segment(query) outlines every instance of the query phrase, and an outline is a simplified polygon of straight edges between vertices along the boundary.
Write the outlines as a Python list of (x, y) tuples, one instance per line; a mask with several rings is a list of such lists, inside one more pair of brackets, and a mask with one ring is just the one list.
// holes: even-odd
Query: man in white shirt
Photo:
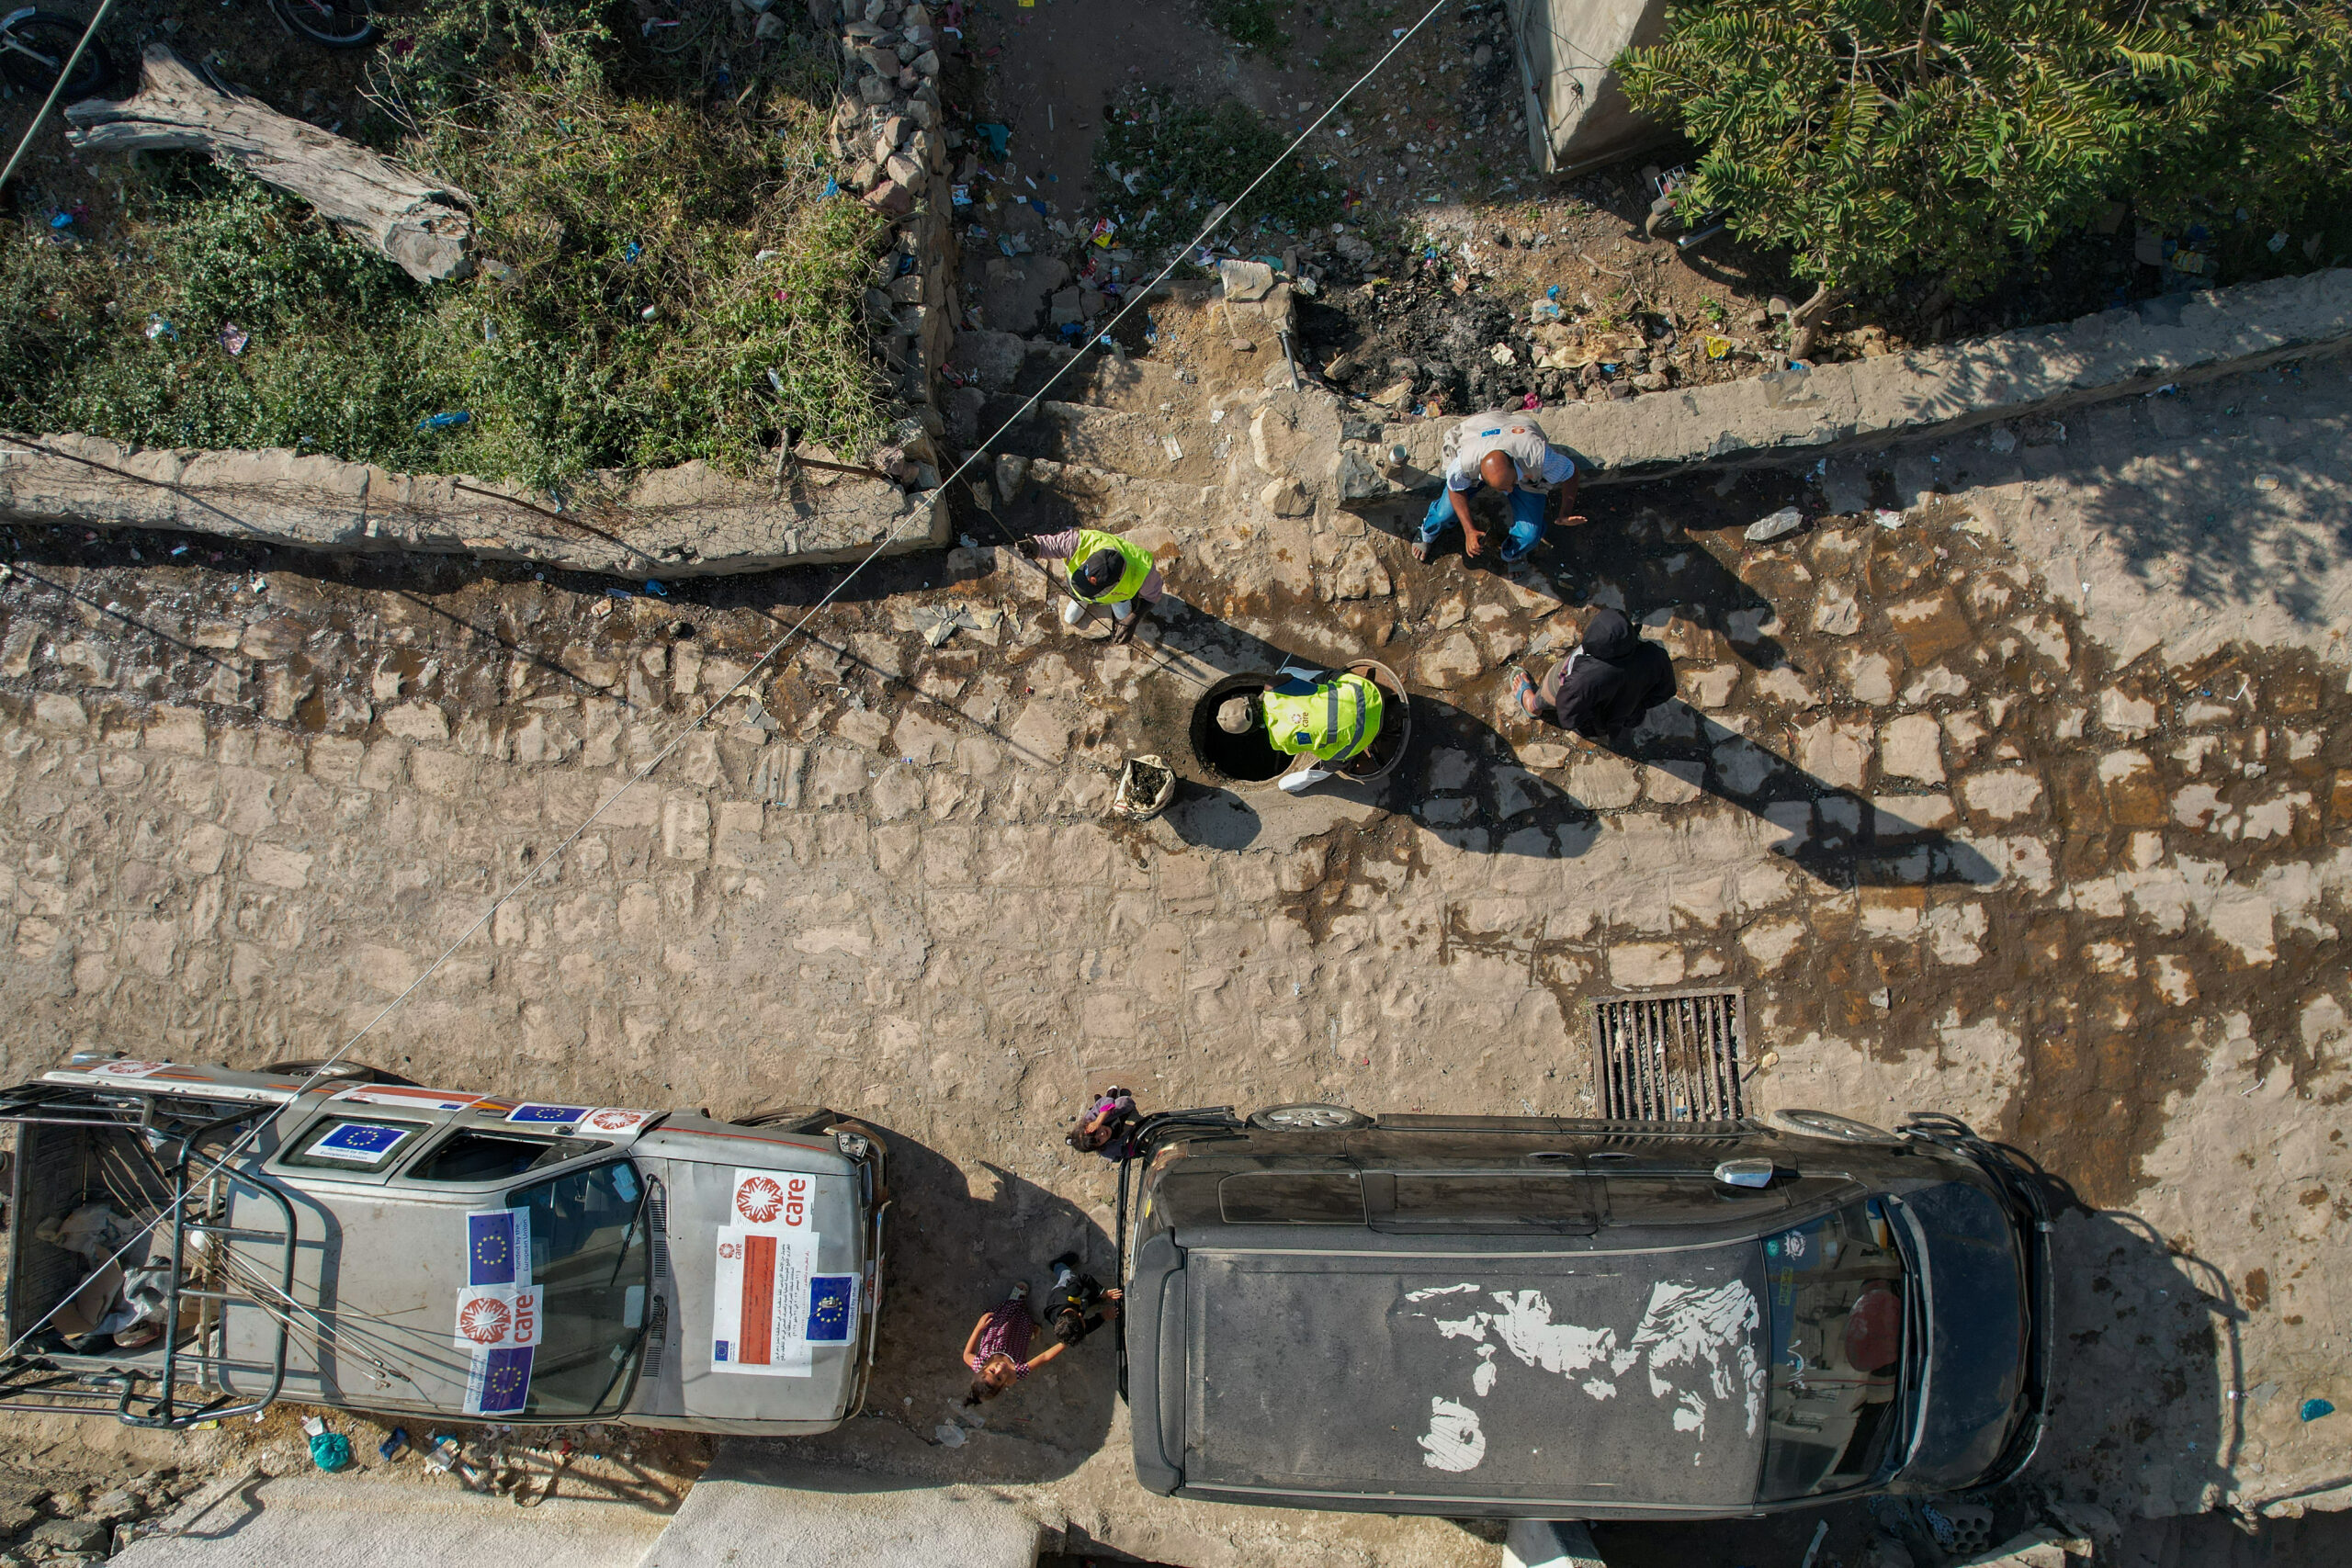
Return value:
[(1482, 553), (1484, 541), (1468, 502), (1483, 487), (1507, 492), (1512, 525), (1499, 558), (1507, 566), (1522, 560), (1544, 537), (1547, 519), (1574, 525), (1584, 519), (1565, 515), (1576, 496), (1577, 484), (1574, 459), (1548, 444), (1540, 429), (1525, 416), (1498, 412), (1469, 415), (1446, 439), (1445, 487), (1425, 516), (1413, 551), (1417, 559), (1426, 561), (1432, 547), (1449, 527), (1458, 524), (1464, 531), (1466, 555), (1475, 558)]

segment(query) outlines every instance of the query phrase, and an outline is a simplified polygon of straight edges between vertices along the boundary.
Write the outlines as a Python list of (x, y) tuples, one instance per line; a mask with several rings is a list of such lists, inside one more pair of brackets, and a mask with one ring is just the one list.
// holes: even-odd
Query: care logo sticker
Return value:
[(413, 1131), (411, 1127), (346, 1121), (311, 1143), (305, 1154), (372, 1168), (387, 1161)]
[(619, 1108), (601, 1108), (590, 1111), (582, 1122), (582, 1128), (604, 1134), (621, 1134), (637, 1131), (654, 1117), (656, 1112)]
[(817, 1244), (814, 1234), (778, 1235), (770, 1230), (728, 1224), (718, 1232), (711, 1334), (711, 1364), (714, 1371), (775, 1376), (812, 1376), (813, 1360), (804, 1332)]
[(814, 1178), (805, 1173), (737, 1169), (734, 1174), (733, 1206), (737, 1222), (747, 1226), (786, 1232), (806, 1232), (813, 1223)]
[(541, 1323), (540, 1292), (535, 1288), (509, 1286), (471, 1286), (458, 1293), (453, 1343), (459, 1349), (492, 1349), (534, 1346), (539, 1341)]
[(116, 1060), (96, 1064), (80, 1070), (96, 1077), (131, 1079), (143, 1078), (171, 1066), (171, 1063), (161, 1061)]

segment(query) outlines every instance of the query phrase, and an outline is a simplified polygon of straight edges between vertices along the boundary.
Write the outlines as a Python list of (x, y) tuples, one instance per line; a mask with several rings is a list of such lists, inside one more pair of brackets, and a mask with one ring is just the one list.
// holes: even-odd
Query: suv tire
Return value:
[(1300, 1102), (1275, 1106), (1253, 1112), (1247, 1120), (1250, 1126), (1268, 1130), (1295, 1131), (1319, 1131), (1361, 1128), (1372, 1125), (1374, 1118), (1349, 1108), (1319, 1102)]
[(1896, 1134), (1868, 1123), (1826, 1111), (1806, 1109), (1789, 1109), (1771, 1111), (1767, 1119), (1769, 1124), (1781, 1132), (1841, 1143), (1896, 1145), (1904, 1141)]

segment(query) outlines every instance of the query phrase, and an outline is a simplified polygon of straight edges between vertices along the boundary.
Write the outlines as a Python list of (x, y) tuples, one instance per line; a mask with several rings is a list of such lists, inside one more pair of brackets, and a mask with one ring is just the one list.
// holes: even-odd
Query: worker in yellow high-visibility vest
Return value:
[(1064, 608), (1064, 623), (1074, 627), (1086, 622), (1098, 604), (1108, 608), (1114, 623), (1111, 640), (1114, 643), (1131, 642), (1142, 621), (1136, 612), (1136, 602), (1155, 606), (1164, 592), (1161, 578), (1151, 552), (1118, 536), (1091, 529), (1081, 528), (1022, 539), (1016, 547), (1025, 558), (1039, 560), (1059, 559), (1069, 561), (1069, 583), (1074, 600)]
[(1312, 672), (1286, 668), (1286, 680), (1260, 693), (1235, 697), (1219, 705), (1216, 721), (1228, 734), (1246, 735), (1252, 725), (1261, 725), (1272, 749), (1298, 760), (1277, 782), (1285, 793), (1297, 794), (1332, 776), (1340, 766), (1369, 751), (1381, 731), (1383, 694), (1372, 681), (1351, 672), (1317, 676)]

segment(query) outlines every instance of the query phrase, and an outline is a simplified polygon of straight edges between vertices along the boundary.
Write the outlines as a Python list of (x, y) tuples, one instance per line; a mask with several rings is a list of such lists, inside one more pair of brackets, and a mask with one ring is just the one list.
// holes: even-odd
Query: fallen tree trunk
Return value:
[(65, 108), (70, 143), (82, 151), (196, 150), (310, 201), (328, 220), (362, 236), (371, 247), (422, 282), (466, 276), (470, 224), (463, 193), (437, 184), (357, 144), (270, 109), (254, 100), (217, 91), (163, 43), (150, 43), (143, 51), (141, 89), (128, 101), (86, 100)]

